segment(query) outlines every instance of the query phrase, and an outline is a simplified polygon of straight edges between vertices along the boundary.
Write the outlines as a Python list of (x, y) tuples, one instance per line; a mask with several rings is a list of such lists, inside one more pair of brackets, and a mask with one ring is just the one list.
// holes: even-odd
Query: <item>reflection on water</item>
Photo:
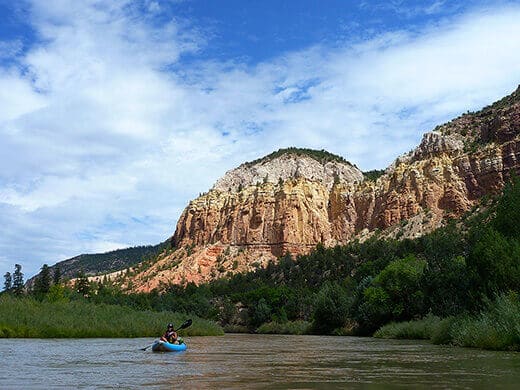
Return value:
[(100, 388), (280, 388), (388, 388), (413, 387), (436, 388), (515, 388), (520, 382), (520, 354), (435, 346), (420, 342), (343, 337), (254, 335), (227, 335), (223, 337), (200, 337), (187, 339), (188, 351), (176, 353), (159, 353), (138, 350), (151, 343), (152, 339), (113, 339), (57, 340), (0, 339), (0, 388)]

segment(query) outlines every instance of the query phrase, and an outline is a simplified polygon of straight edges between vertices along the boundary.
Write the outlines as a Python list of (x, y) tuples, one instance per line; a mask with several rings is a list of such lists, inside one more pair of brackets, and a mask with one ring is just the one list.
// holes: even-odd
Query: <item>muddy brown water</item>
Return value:
[(321, 388), (325, 389), (344, 388), (513, 388), (520, 389), (520, 352), (497, 352), (432, 345), (425, 342), (346, 337), (264, 335), (227, 335), (222, 337), (195, 337), (187, 339), (188, 351), (176, 353), (155, 353), (139, 350), (154, 340), (146, 339), (0, 339), (0, 389), (98, 388), (151, 389), (190, 388), (239, 388), (300, 389)]

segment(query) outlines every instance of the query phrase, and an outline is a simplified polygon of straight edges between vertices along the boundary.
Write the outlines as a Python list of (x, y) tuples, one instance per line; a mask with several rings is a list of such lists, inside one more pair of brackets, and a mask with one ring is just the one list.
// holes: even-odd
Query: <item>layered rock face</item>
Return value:
[[(180, 217), (173, 240), (175, 247), (193, 245), (197, 246), (216, 243), (253, 247), (267, 245), (272, 247), (273, 255), (278, 256), (287, 250), (294, 252), (300, 251), (300, 247), (315, 246), (317, 242), (329, 241), (332, 237), (330, 229), (329, 200), (332, 190), (337, 183), (354, 184), (363, 180), (362, 172), (350, 164), (337, 161), (322, 163), (307, 155), (283, 154), (271, 160), (262, 161), (254, 165), (244, 165), (227, 173), (208, 193), (191, 202)], [(230, 190), (222, 190), (229, 186)]]
[(154, 265), (138, 274), (133, 281), (133, 290), (148, 291), (169, 283), (202, 282), (231, 273), (248, 271), (263, 265), (287, 252), (296, 255), (306, 253), (320, 243), (332, 245), (367, 236), (377, 229), (390, 236), (411, 237), (421, 235), (441, 225), (447, 217), (458, 217), (475, 205), (481, 196), (499, 192), (513, 171), (520, 172), (520, 89), (511, 95), (475, 114), (466, 114), (424, 135), (422, 142), (415, 150), (399, 158), (375, 181), (365, 180), (361, 171), (341, 158), (328, 157), (324, 159), (318, 155), (299, 150), (280, 151), (263, 159), (243, 165), (229, 172), (215, 184), (209, 192), (190, 202), (179, 220), (172, 242), (177, 250), (164, 253)]

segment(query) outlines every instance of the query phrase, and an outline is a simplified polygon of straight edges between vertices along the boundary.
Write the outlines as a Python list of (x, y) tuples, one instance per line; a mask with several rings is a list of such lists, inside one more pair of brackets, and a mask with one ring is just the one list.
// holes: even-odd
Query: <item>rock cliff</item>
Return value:
[(425, 134), (419, 146), (411, 152), (399, 157), (377, 180), (367, 180), (359, 169), (342, 158), (323, 151), (292, 149), (281, 150), (254, 162), (244, 164), (220, 178), (209, 192), (190, 202), (182, 214), (171, 241), (176, 250), (165, 251), (154, 264), (137, 267), (130, 288), (135, 291), (149, 291), (172, 283), (203, 282), (231, 273), (248, 271), (261, 266), (287, 252), (296, 255), (306, 253), (319, 243), (326, 245), (345, 243), (354, 238), (363, 238), (377, 230), (389, 236), (406, 237), (421, 235), (441, 225), (447, 217), (458, 217), (475, 205), (483, 195), (498, 193), (513, 171), (520, 172), (520, 88), (511, 95), (476, 113), (468, 113)]

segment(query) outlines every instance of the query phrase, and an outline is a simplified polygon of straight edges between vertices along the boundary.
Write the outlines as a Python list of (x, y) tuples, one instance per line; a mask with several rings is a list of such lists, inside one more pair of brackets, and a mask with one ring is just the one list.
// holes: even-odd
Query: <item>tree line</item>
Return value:
[(19, 295), (23, 294), (24, 290), (24, 275), (21, 270), (22, 266), (19, 264), (15, 264), (15, 269), (13, 273), (7, 272), (4, 275), (4, 291), (8, 292), (12, 292), (14, 294)]

